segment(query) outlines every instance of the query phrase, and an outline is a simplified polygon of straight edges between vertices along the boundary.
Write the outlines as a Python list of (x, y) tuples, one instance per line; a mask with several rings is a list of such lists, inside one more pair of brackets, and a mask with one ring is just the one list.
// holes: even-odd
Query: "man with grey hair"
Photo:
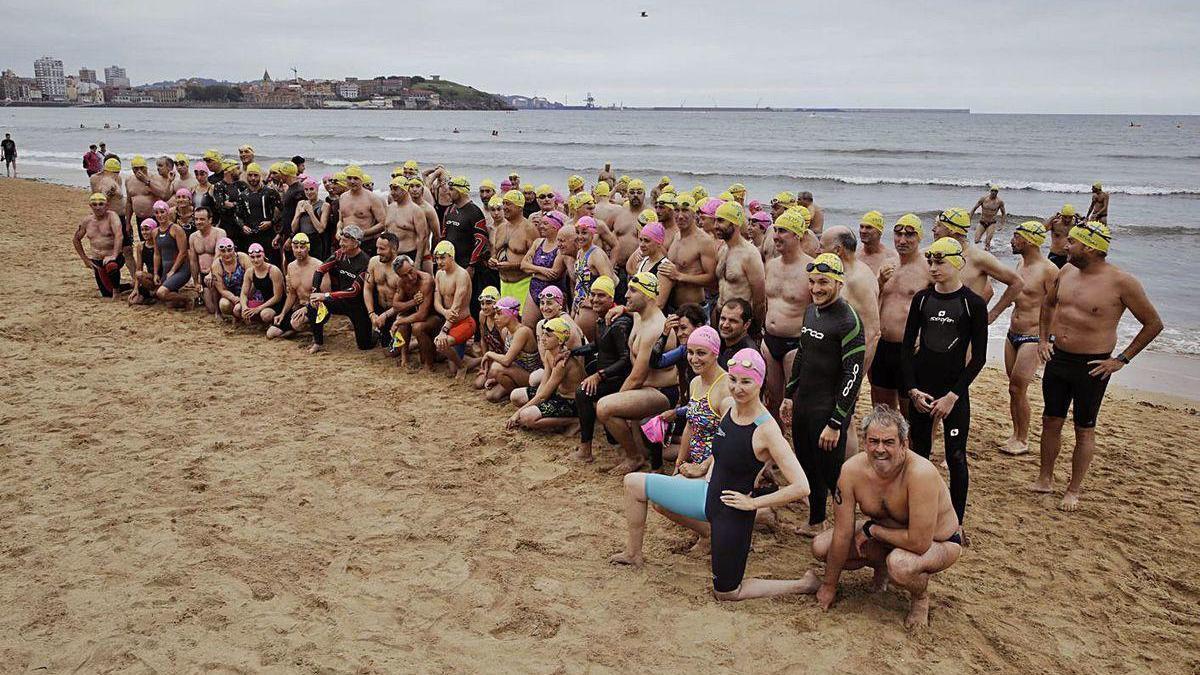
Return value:
[[(910, 609), (904, 624), (909, 628), (928, 626), (929, 605), (928, 584), (931, 577), (955, 564), (962, 551), (960, 527), (947, 486), (932, 463), (909, 449), (907, 420), (897, 411), (885, 405), (877, 405), (864, 421), (864, 450), (844, 463), (838, 484), (842, 498), (835, 508), (835, 527), (818, 535), (813, 542), (813, 556), (826, 564), (824, 578), (810, 570), (804, 578), (806, 592), (815, 593), (822, 610), (833, 605), (841, 572), (869, 566), (875, 570), (873, 589), (883, 591), (890, 580), (910, 593)], [(855, 520), (856, 505), (866, 518)]]
[(798, 204), (808, 209), (812, 216), (809, 225), (809, 230), (819, 237), (823, 232), (824, 213), (822, 209), (814, 203), (812, 193), (807, 191), (803, 191), (798, 194), (797, 201)]

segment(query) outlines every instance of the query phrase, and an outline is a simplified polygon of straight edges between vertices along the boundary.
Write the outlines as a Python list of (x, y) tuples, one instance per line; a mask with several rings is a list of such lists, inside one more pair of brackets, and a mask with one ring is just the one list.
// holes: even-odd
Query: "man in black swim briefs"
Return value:
[[(1042, 425), (1040, 469), (1038, 478), (1030, 489), (1039, 493), (1049, 493), (1052, 488), (1054, 467), (1061, 447), (1061, 433), (1069, 407), (1074, 404), (1075, 443), (1070, 480), (1059, 508), (1068, 511), (1078, 510), (1083, 479), (1095, 452), (1095, 428), (1100, 407), (1109, 377), (1121, 369), (1156, 338), (1164, 327), (1156, 309), (1146, 295), (1140, 282), (1131, 274), (1106, 261), (1112, 234), (1105, 224), (1093, 221), (1070, 229), (1067, 250), (1069, 264), (1063, 268), (1045, 298), (1040, 315), (1039, 355), (1046, 364), (1042, 383), (1045, 406)], [(1126, 348), (1113, 357), (1119, 320), (1127, 308), (1141, 325), (1141, 329)]]

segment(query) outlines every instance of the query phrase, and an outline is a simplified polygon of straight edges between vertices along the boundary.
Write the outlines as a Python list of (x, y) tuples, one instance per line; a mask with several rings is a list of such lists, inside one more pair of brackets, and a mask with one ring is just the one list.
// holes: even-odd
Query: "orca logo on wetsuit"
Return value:
[(852, 369), (850, 376), (845, 386), (842, 391), (842, 397), (848, 396), (854, 387), (860, 370), (859, 364), (855, 364)]
[(806, 326), (802, 326), (802, 334), (806, 333), (810, 335), (814, 338), (820, 340), (824, 339), (825, 333), (813, 330)]

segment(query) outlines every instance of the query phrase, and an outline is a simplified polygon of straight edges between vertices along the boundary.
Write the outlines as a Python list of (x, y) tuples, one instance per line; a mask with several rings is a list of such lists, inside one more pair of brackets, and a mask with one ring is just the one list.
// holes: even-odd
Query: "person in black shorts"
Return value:
[[(1071, 478), (1059, 508), (1070, 512), (1078, 509), (1083, 479), (1094, 455), (1097, 417), (1109, 377), (1126, 365), (1162, 331), (1163, 323), (1135, 276), (1106, 261), (1112, 235), (1107, 225), (1095, 221), (1070, 228), (1067, 248), (1069, 265), (1063, 267), (1045, 300), (1040, 315), (1039, 355), (1046, 364), (1042, 382), (1045, 407), (1042, 426), (1040, 472), (1030, 490), (1048, 494), (1052, 488), (1054, 466), (1061, 447), (1061, 432), (1069, 409), (1074, 406), (1075, 445), (1072, 459)], [(1131, 343), (1115, 357), (1111, 356), (1116, 345), (1118, 323), (1127, 308), (1142, 325)]]
[(946, 461), (949, 467), (951, 499), (958, 519), (962, 524), (966, 506), (969, 477), (966, 452), (970, 421), (969, 387), (985, 363), (987, 348), (987, 306), (983, 299), (962, 284), (959, 274), (965, 263), (962, 246), (956, 239), (945, 237), (934, 242), (925, 253), (934, 285), (916, 294), (911, 305), (905, 331), (902, 354), (903, 390), (910, 397), (909, 417), (913, 451), (925, 458), (930, 456), (934, 423), (940, 420), (943, 426)]
[(619, 391), (632, 368), (629, 349), (629, 337), (633, 324), (633, 316), (627, 313), (621, 313), (609, 323), (604, 319), (614, 304), (615, 281), (607, 276), (600, 276), (591, 285), (589, 297), (591, 304), (597, 315), (596, 332), (597, 337), (595, 341), (571, 351), (572, 356), (584, 356), (587, 372), (591, 373), (579, 385), (575, 398), (580, 424), (580, 443), (573, 456), (577, 461), (593, 462), (592, 445), (596, 421), (596, 404), (599, 399)]
[(6, 171), (6, 176), (17, 178), (17, 173), (16, 161), (17, 157), (17, 150), (15, 142), (11, 138), (10, 134), (6, 133), (3, 141), (0, 141), (0, 149), (2, 153)]
[(852, 414), (864, 374), (865, 335), (859, 315), (841, 296), (845, 275), (842, 261), (835, 253), (824, 253), (808, 264), (809, 287), (813, 300), (805, 310), (803, 326), (781, 408), (781, 419), (791, 421), (794, 450), (811, 486), (808, 527), (800, 529), (801, 534), (813, 536), (823, 530), (826, 517), (826, 495), (832, 493), (835, 502), (841, 501), (837, 486), (849, 434), (855, 432), (845, 427)]
[[(361, 248), (362, 229), (355, 225), (348, 225), (342, 230), (339, 250), (313, 273), (313, 292), (309, 299), (308, 320), (315, 338), (309, 353), (316, 353), (323, 350), (324, 339), (323, 328), (333, 314), (346, 315), (352, 322), (357, 346), (361, 350), (368, 350), (375, 346), (371, 323), (362, 296), (365, 274), (370, 259)], [(326, 273), (331, 275), (330, 284), (331, 292), (323, 293), (319, 291)]]

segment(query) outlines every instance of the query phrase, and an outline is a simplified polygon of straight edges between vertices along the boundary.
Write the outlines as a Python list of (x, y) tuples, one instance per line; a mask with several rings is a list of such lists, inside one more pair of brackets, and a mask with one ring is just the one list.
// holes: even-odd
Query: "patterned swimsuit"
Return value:
[(712, 455), (713, 440), (722, 419), (713, 408), (710, 398), (713, 387), (726, 376), (723, 372), (710, 386), (702, 397), (691, 400), (688, 405), (686, 416), (688, 421), (691, 425), (692, 431), (688, 448), (688, 461), (694, 463), (700, 463)]

